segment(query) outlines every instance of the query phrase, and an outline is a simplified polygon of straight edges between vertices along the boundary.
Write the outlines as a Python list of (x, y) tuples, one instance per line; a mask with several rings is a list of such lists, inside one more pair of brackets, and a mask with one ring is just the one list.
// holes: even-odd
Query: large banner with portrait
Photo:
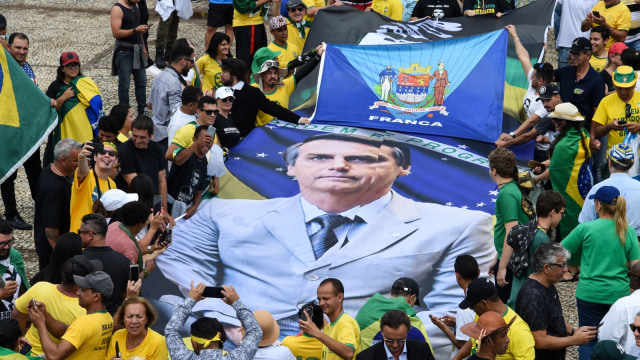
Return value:
[(316, 109), (312, 119), (314, 123), (347, 125), (404, 132), (450, 136), (489, 142), (495, 141), (502, 131), (505, 67), (508, 35), (505, 29), (485, 34), (444, 41), (397, 45), (328, 45), (321, 65)]

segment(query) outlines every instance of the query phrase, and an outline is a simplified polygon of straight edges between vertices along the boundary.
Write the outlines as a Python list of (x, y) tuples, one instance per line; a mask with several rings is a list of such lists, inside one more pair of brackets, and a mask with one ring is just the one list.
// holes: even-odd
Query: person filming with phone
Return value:
[(606, 45), (607, 51), (611, 45), (616, 42), (625, 42), (631, 25), (631, 14), (628, 7), (624, 3), (617, 0), (599, 0), (581, 23), (581, 31), (585, 32), (596, 26), (602, 26), (608, 29), (610, 33), (609, 39)]
[[(182, 304), (178, 305), (165, 329), (165, 336), (170, 355), (172, 359), (190, 360), (195, 359), (253, 359), (262, 338), (263, 333), (252, 311), (241, 302), (239, 296), (232, 285), (224, 285), (220, 288), (207, 288), (202, 282), (195, 286), (191, 280), (189, 296)], [(245, 338), (238, 347), (231, 351), (223, 353), (222, 348), (226, 339), (226, 334), (221, 323), (216, 318), (203, 317), (194, 322), (191, 326), (191, 343), (194, 351), (187, 349), (180, 334), (180, 330), (191, 313), (192, 309), (197, 302), (212, 295), (220, 298), (234, 309), (245, 331)], [(206, 290), (213, 290), (211, 295)]]

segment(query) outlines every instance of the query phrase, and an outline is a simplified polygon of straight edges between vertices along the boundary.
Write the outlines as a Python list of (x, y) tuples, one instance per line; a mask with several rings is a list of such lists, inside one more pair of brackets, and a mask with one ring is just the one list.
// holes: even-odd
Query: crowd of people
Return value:
[[(301, 196), (256, 204), (207, 202), (219, 192), (226, 154), (254, 129), (276, 119), (304, 125), (310, 120), (287, 109), (292, 91), (319, 63), (325, 47), (302, 53), (314, 16), (326, 6), (351, 6), (399, 20), (485, 15), (500, 17), (516, 7), (514, 1), (420, 0), (404, 4), (399, 0), (290, 0), (263, 22), (272, 0), (210, 0), (205, 41), (206, 54), (197, 59), (194, 43), (176, 35), (185, 4), (161, 14), (154, 59), (148, 54), (148, 10), (144, 0), (118, 0), (109, 14), (115, 42), (111, 74), (118, 77), (118, 104), (105, 116), (97, 83), (82, 74), (80, 57), (72, 50), (60, 54), (56, 80), (45, 91), (60, 120), (49, 138), (42, 161), (38, 151), (23, 164), (35, 206), (34, 225), (28, 224), (17, 211), (13, 174), (1, 185), (6, 220), (0, 220), (0, 356), (57, 359), (323, 359), (431, 359), (443, 357), (457, 359), (565, 359), (567, 347), (579, 345), (579, 360), (640, 357), (640, 305), (633, 290), (640, 288), (640, 211), (633, 206), (640, 201), (637, 134), (640, 129), (640, 40), (639, 5), (615, 0), (564, 0), (556, 5), (558, 66), (532, 62), (513, 25), (506, 26), (530, 86), (522, 102), (526, 120), (516, 129), (500, 136), (488, 158), (491, 178), (498, 188), (491, 252), (477, 246), (472, 257), (464, 246), (489, 234), (489, 216), (460, 209), (435, 209), (410, 202), (390, 189), (395, 179), (410, 173), (410, 151), (404, 144), (330, 134), (311, 137), (288, 148), (283, 155), (290, 174), (299, 180)], [(403, 234), (401, 246), (374, 241), (387, 262), (395, 259), (403, 268), (388, 268), (389, 272), (406, 274), (389, 285), (339, 269), (313, 283), (316, 300), (298, 305), (296, 279), (304, 266), (296, 261), (280, 274), (262, 274), (265, 269), (246, 266), (267, 253), (284, 258), (301, 249), (278, 238), (283, 231), (273, 225), (262, 229), (261, 219), (294, 203), (302, 203), (311, 250), (295, 254), (306, 262), (325, 262), (342, 248), (356, 245), (364, 223), (377, 223), (379, 210), (394, 205), (387, 218), (398, 216), (397, 232), (406, 221), (395, 210), (413, 209), (433, 224)], [(142, 283), (156, 268), (156, 260), (163, 254), (181, 258), (194, 241), (211, 239), (218, 288), (197, 281), (178, 284), (189, 294), (176, 305), (162, 335), (150, 328), (160, 317), (153, 300), (143, 298)], [(318, 158), (342, 161), (340, 173), (374, 164), (388, 177), (345, 195), (316, 186), (310, 172)], [(16, 31), (7, 36), (7, 19), (0, 15), (0, 43), (36, 84), (36, 76), (28, 62), (29, 36)], [(531, 182), (539, 190), (528, 209), (514, 153), (507, 148), (535, 140)], [(14, 248), (13, 230), (33, 230), (39, 273), (28, 279), (21, 253)], [(565, 321), (555, 283), (577, 280), (578, 325)], [(222, 314), (239, 319), (240, 327), (199, 313), (195, 305), (212, 296)], [(273, 295), (273, 313), (257, 308), (255, 294), (246, 294), (244, 305), (232, 284)], [(464, 298), (455, 316), (422, 311), (424, 307), (453, 298)], [(180, 218), (206, 226), (176, 232), (177, 245), (172, 247), (173, 230)], [(447, 249), (451, 216), (457, 220), (455, 243), (461, 253)], [(148, 95), (146, 68), (154, 64), (163, 71), (155, 77)], [(436, 349), (429, 338), (446, 337), (454, 351)], [(406, 254), (430, 254), (408, 270)], [(429, 261), (453, 265), (451, 271), (435, 268)], [(241, 258), (219, 258), (224, 251), (244, 254)], [(133, 77), (136, 106), (130, 105), (129, 92)], [(263, 240), (260, 244), (246, 240), (248, 232)], [(484, 267), (495, 278), (481, 277)], [(427, 334), (432, 324), (442, 332)], [(267, 44), (267, 26), (274, 40)], [(493, 265), (486, 260), (495, 253)]]

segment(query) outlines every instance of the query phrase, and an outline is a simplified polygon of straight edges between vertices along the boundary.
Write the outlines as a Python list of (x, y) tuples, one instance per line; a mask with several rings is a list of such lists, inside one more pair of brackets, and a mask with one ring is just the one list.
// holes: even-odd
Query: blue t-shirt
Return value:
[(576, 74), (577, 68), (570, 65), (554, 70), (555, 79), (560, 87), (560, 94), (563, 102), (570, 102), (576, 106), (585, 118), (585, 128), (589, 129), (591, 120), (594, 114), (594, 110), (605, 95), (605, 89), (604, 82), (600, 74), (590, 67), (586, 75), (580, 81), (576, 82)]

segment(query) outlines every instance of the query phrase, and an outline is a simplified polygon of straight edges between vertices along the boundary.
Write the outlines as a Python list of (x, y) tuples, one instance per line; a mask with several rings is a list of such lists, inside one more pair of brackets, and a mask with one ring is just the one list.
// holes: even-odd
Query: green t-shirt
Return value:
[(526, 270), (521, 277), (514, 276), (512, 280), (512, 286), (509, 301), (508, 299), (507, 305), (512, 309), (516, 307), (516, 302), (517, 296), (521, 288), (524, 284), (529, 276), (532, 272), (532, 262), (533, 256), (537, 250), (539, 246), (543, 243), (549, 242), (550, 239), (546, 232), (539, 227), (534, 238), (528, 249), (528, 255), (530, 260), (529, 265)]
[(629, 261), (640, 259), (640, 251), (635, 230), (629, 225), (624, 246), (620, 244), (620, 241), (615, 231), (615, 221), (611, 219), (597, 219), (592, 221), (579, 224), (561, 243), (564, 247), (572, 253), (572, 258), (579, 258), (581, 267), (580, 278), (577, 286), (576, 297), (584, 301), (602, 304), (613, 304), (617, 299), (629, 295), (629, 281), (626, 264)]
[(506, 235), (505, 224), (511, 222), (516, 221), (520, 224), (525, 224), (530, 220), (522, 208), (522, 194), (515, 180), (513, 180), (506, 184), (500, 189), (495, 206), (495, 213), (496, 221), (494, 227), (494, 244), (498, 254), (498, 259), (500, 259), (502, 254), (505, 237)]

